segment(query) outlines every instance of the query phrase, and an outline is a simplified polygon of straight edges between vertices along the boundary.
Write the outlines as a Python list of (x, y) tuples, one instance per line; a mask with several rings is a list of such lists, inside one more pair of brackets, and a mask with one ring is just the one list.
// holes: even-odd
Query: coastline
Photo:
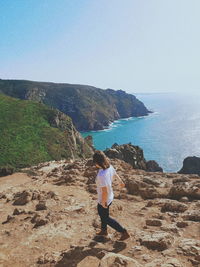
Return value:
[[(150, 110), (152, 111), (146, 115), (135, 117), (134, 116), (125, 118), (121, 118), (110, 122), (109, 125), (104, 127), (104, 129), (100, 130), (84, 131), (78, 131), (82, 134), (89, 133), (89, 132), (93, 133), (109, 131), (121, 125), (120, 122), (123, 121), (135, 120), (145, 118), (151, 117), (153, 115), (159, 114), (159, 112), (155, 111)], [(120, 124), (118, 125), (114, 126), (116, 125), (114, 124)]]

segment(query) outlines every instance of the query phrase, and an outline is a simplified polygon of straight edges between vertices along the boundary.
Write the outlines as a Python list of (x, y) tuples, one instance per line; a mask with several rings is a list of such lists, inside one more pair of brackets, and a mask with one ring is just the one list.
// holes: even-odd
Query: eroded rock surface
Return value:
[(126, 242), (118, 242), (120, 235), (108, 227), (109, 234), (107, 238), (98, 238), (94, 235), (101, 225), (96, 209), (97, 201), (95, 179), (97, 172), (91, 160), (60, 161), (43, 163), (26, 170), (29, 174), (20, 173), (0, 178), (0, 249), (0, 266), (42, 266), (46, 267), (59, 266), (81, 267), (130, 266), (159, 267), (185, 267), (200, 266), (200, 248), (199, 241), (200, 237), (199, 226), (200, 217), (199, 176), (172, 173), (150, 172), (134, 168), (129, 164), (117, 159), (110, 160), (127, 187), (121, 190), (116, 180), (114, 183), (115, 199), (110, 208), (110, 215), (127, 228), (131, 236)]

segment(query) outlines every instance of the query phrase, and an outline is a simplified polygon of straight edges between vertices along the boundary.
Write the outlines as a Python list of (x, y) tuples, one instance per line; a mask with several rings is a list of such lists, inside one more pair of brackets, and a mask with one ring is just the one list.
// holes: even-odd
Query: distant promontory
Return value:
[(63, 83), (41, 82), (22, 80), (6, 80), (0, 79), (0, 92), (13, 97), (40, 102), (57, 109), (71, 117), (76, 129), (80, 131), (101, 130), (108, 126), (114, 120), (123, 118), (143, 116), (147, 115), (152, 112), (146, 108), (144, 104), (133, 95), (129, 94), (122, 90), (104, 89), (97, 88), (93, 86), (76, 84)]

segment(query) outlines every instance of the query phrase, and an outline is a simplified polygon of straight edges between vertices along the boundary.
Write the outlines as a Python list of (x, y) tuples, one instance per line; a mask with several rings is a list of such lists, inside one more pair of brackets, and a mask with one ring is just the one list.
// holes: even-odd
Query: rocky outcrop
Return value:
[(183, 166), (179, 172), (178, 170), (178, 173), (187, 174), (198, 174), (200, 177), (200, 157), (192, 156), (194, 157), (189, 157), (185, 158), (183, 162)]
[(119, 159), (124, 161), (130, 164), (133, 168), (138, 169), (142, 169), (151, 172), (163, 172), (162, 168), (153, 160), (149, 161), (146, 161), (144, 157), (143, 151), (139, 146), (135, 146), (130, 143), (121, 145), (119, 145), (115, 143), (116, 144), (113, 144), (111, 148), (107, 148), (104, 152), (106, 155), (107, 156), (112, 159)]
[(104, 129), (106, 127), (114, 120), (122, 118), (144, 116), (152, 112), (146, 108), (142, 102), (137, 99), (134, 95), (129, 94), (124, 91), (120, 90), (107, 89), (105, 90), (91, 86), (77, 84), (38, 82), (22, 80), (0, 80), (0, 92), (16, 98), (32, 100), (48, 105), (57, 109), (71, 117), (76, 128), (83, 131)]

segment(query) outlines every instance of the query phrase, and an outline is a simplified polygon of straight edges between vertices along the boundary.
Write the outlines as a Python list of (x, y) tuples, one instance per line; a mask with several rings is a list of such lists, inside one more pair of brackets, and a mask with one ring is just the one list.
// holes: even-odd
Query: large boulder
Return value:
[(170, 189), (168, 197), (172, 199), (180, 200), (180, 199), (184, 197), (188, 197), (190, 199), (200, 199), (200, 188), (198, 184), (192, 183), (189, 184), (187, 181), (186, 183), (174, 184)]
[(187, 210), (188, 208), (189, 207), (185, 204), (175, 200), (171, 200), (167, 199), (165, 203), (163, 203), (161, 210), (163, 212), (183, 212)]
[(172, 235), (168, 233), (159, 231), (156, 231), (152, 233), (142, 232), (140, 234), (139, 240), (140, 244), (145, 246), (149, 249), (161, 251), (169, 248), (174, 240)]
[(154, 161), (150, 161), (146, 162), (145, 157), (144, 159), (143, 151), (139, 146), (135, 146), (130, 143), (121, 145), (114, 143), (110, 149), (107, 149), (103, 152), (107, 155), (106, 156), (112, 159), (119, 159), (124, 161), (128, 163), (135, 169), (141, 169), (150, 171), (155, 172), (159, 171), (162, 172), (162, 168), (160, 168), (158, 164)]
[(187, 174), (198, 174), (200, 177), (200, 157), (192, 156), (194, 157), (189, 157), (185, 158), (183, 162), (183, 166), (179, 172), (178, 170), (178, 173)]

